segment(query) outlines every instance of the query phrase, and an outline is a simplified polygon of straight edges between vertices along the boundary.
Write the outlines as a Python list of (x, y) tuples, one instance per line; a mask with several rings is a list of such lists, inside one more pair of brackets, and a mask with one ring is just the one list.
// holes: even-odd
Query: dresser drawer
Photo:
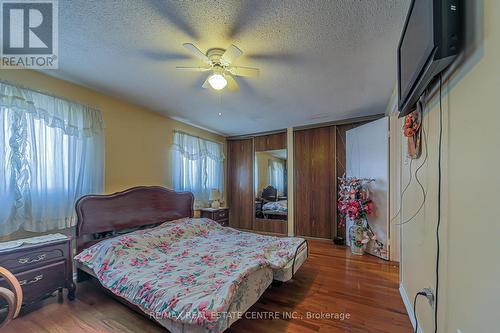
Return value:
[(0, 265), (11, 271), (15, 272), (21, 270), (26, 270), (36, 266), (44, 265), (47, 261), (48, 262), (59, 259), (65, 259), (65, 249), (61, 246), (55, 246), (51, 247), (47, 247), (36, 249), (29, 250), (25, 251), (21, 251), (0, 256)]
[(224, 219), (220, 220), (217, 220), (218, 223), (222, 226), (229, 226), (229, 219)]
[[(42, 267), (36, 268), (19, 273), (15, 275), (21, 285), (23, 293), (23, 304), (29, 304), (55, 291), (59, 288), (65, 287), (66, 271), (66, 261), (60, 261)], [(0, 281), (0, 287), (8, 287), (6, 281), (2, 279)]]
[(216, 221), (223, 220), (228, 218), (228, 210), (220, 210), (214, 213), (214, 218)]

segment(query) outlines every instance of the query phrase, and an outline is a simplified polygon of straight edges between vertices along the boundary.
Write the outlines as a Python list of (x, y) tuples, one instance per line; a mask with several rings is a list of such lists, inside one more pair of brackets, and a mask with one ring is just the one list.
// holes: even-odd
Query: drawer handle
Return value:
[(46, 258), (46, 254), (40, 254), (42, 255), (38, 255), (38, 257), (34, 259), (28, 258), (21, 258), (17, 261), (21, 264), (29, 264), (41, 261), (45, 259)]
[(29, 285), (37, 282), (43, 279), (43, 274), (36, 276), (34, 279), (30, 280), (25, 280), (19, 281), (19, 283), (21, 286), (25, 285)]

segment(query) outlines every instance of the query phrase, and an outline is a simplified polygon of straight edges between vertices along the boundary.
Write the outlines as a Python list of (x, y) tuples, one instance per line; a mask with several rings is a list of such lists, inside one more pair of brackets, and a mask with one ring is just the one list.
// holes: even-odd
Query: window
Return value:
[(269, 175), (270, 185), (277, 189), (277, 191), (279, 195), (283, 195), (284, 193), (285, 175), (285, 167), (283, 162), (274, 160), (269, 160)]
[(28, 231), (39, 232), (70, 227), (76, 224), (74, 204), (78, 198), (86, 194), (102, 192), (104, 167), (103, 126), (100, 112), (81, 105), (26, 89), (0, 82), (0, 235), (5, 235), (22, 228)]
[(203, 207), (207, 207), (209, 203), (209, 197), (211, 189), (216, 189), (223, 193), (223, 165), (224, 157), (222, 144), (187, 134), (178, 130), (174, 131), (173, 156), (173, 186), (176, 191), (188, 191), (193, 193), (195, 197), (195, 206), (198, 208)]

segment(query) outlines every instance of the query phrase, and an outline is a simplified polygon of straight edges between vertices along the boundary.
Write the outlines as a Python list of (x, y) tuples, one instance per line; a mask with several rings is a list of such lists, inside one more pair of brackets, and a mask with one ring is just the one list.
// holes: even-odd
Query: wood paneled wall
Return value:
[(318, 128), (302, 130), (294, 132), (294, 160), (295, 192), (294, 197), (295, 235), (322, 238), (335, 238), (336, 228), (337, 202), (336, 177), (336, 126)]
[(232, 140), (228, 141), (228, 202), (230, 209), (230, 215), (229, 222), (231, 227), (247, 229), (252, 229), (254, 216), (253, 173), (253, 160), (254, 156), (253, 139), (242, 139), (240, 140)]
[(259, 136), (255, 137), (255, 152), (274, 150), (282, 149), (286, 149), (287, 145), (287, 133), (281, 133)]

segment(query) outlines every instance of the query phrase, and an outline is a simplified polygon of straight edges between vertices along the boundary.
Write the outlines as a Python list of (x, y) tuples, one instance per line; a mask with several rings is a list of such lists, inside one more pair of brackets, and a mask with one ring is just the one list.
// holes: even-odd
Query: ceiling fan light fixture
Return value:
[(211, 75), (208, 80), (209, 83), (212, 88), (216, 90), (221, 90), (225, 88), (227, 84), (227, 81), (223, 75), (221, 74), (216, 73), (216, 74)]

